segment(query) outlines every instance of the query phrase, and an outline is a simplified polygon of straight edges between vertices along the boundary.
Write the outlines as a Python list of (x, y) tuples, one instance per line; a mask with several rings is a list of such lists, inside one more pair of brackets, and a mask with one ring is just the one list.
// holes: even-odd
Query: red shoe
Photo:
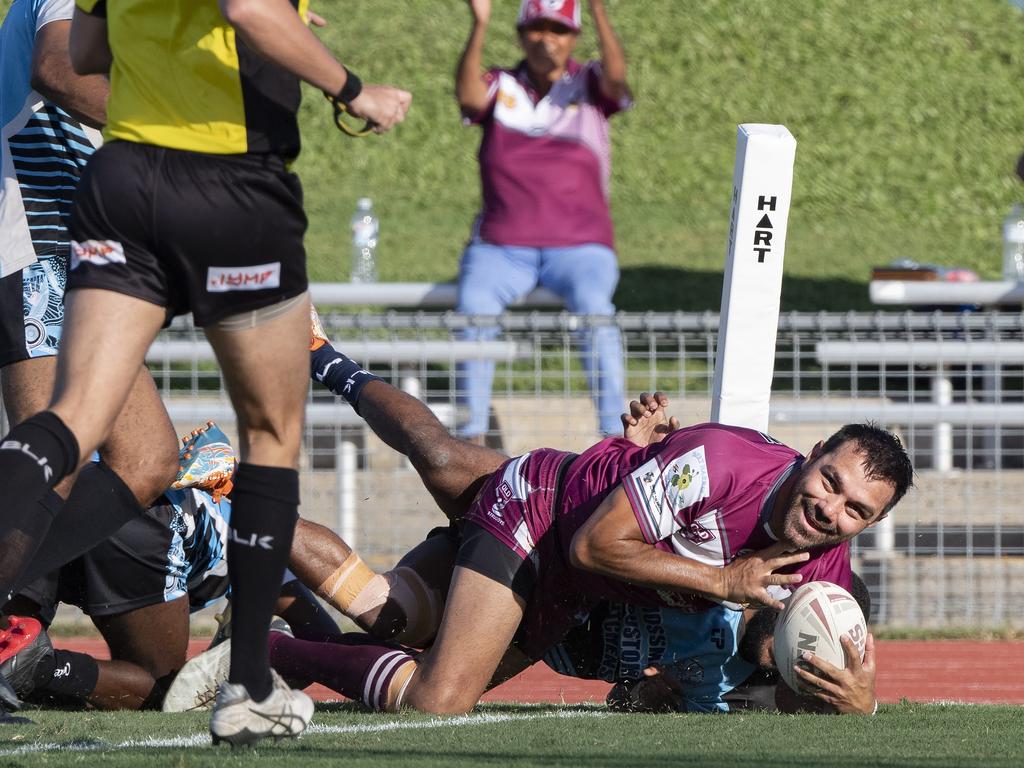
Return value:
[(40, 661), (54, 654), (53, 647), (47, 634), (40, 621), (35, 618), (8, 616), (5, 628), (0, 629), (0, 673), (19, 697), (29, 696), (35, 688), (35, 671)]

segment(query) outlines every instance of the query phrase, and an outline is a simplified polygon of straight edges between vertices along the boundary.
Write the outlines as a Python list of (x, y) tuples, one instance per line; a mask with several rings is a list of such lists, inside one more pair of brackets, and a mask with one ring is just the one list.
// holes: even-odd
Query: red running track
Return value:
[[(1024, 642), (926, 641), (879, 641), (877, 645), (878, 663), (878, 699), (886, 703), (896, 702), (904, 698), (915, 701), (954, 701), (980, 703), (1024, 704)], [(507, 701), (525, 703), (563, 703), (602, 702), (609, 688), (607, 683), (576, 680), (557, 675), (542, 664), (538, 664), (485, 695), (484, 701)], [(57, 638), (54, 643), (56, 647), (89, 653), (99, 658), (109, 658), (107, 647), (100, 638)], [(308, 690), (318, 700), (338, 699), (339, 695), (323, 686), (315, 685)], [(203, 651), (208, 640), (193, 640), (190, 644), (190, 655)]]

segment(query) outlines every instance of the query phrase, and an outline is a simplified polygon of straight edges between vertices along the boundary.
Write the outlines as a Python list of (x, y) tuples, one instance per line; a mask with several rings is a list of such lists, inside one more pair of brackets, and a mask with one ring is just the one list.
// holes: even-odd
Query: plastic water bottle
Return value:
[(1011, 210), (1003, 222), (1003, 275), (1006, 280), (1024, 281), (1024, 205), (1017, 203)]
[(358, 199), (356, 210), (351, 220), (352, 240), (352, 264), (350, 282), (377, 282), (378, 274), (376, 259), (376, 250), (379, 233), (379, 221), (373, 212), (371, 199), (366, 197)]

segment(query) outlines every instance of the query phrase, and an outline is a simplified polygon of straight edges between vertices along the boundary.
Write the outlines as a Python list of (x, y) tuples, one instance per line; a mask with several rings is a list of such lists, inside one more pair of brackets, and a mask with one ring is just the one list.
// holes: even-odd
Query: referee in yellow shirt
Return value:
[[(109, 73), (111, 88), (104, 146), (90, 161), (77, 191), (70, 229), (73, 238), (64, 335), (51, 408), (16, 426), (0, 443), (0, 541), (32, 511), (37, 499), (90, 456), (111, 429), (156, 333), (175, 315), (191, 312), (215, 350), (238, 417), (241, 461), (236, 472), (229, 560), (234, 604), (230, 680), (220, 688), (210, 725), (215, 742), (248, 743), (263, 737), (298, 736), (308, 724), (314, 705), (303, 693), (291, 690), (269, 669), (266, 640), (271, 613), (288, 556), (299, 502), (298, 459), (308, 372), (309, 305), (303, 237), (306, 227), (300, 184), (287, 165), (299, 152), (298, 112), (301, 79), (319, 88), (383, 133), (404, 119), (412, 95), (390, 86), (364, 85), (324, 47), (306, 25), (307, 0), (77, 0), (70, 41), (72, 63), (79, 74)], [(0, 573), (14, 572), (33, 542), (0, 545)]]

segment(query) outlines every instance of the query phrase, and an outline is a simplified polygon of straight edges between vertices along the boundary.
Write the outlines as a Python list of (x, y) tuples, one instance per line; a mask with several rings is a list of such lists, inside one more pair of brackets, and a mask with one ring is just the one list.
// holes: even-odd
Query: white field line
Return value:
[[(305, 732), (311, 735), (357, 734), (495, 724), (509, 722), (548, 719), (573, 719), (587, 717), (603, 717), (607, 712), (602, 709), (548, 712), (540, 714), (471, 714), (446, 718), (436, 718), (420, 721), (392, 720), (369, 724), (342, 726), (331, 726), (312, 723)], [(75, 741), (63, 743), (31, 743), (8, 749), (0, 749), (0, 757), (11, 757), (23, 755), (54, 752), (100, 752), (145, 749), (189, 748), (210, 747), (212, 743), (209, 733), (200, 733), (173, 737), (132, 740), (111, 744), (100, 741)]]

